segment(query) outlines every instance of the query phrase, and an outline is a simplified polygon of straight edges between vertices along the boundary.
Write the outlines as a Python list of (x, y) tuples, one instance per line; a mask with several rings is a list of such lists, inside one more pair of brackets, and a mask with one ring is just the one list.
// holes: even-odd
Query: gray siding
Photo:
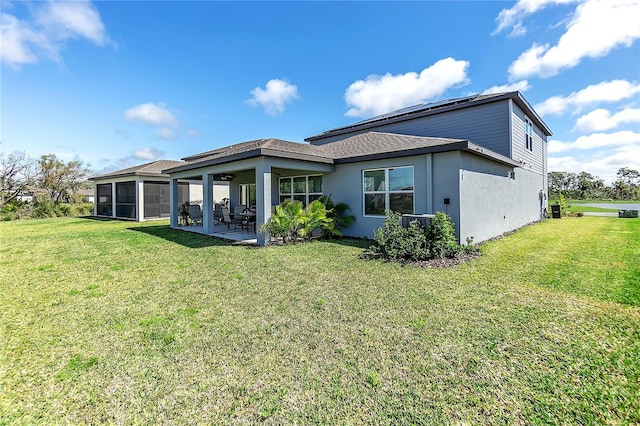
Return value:
[[(527, 150), (525, 139), (525, 113), (514, 103), (512, 103), (512, 112), (511, 116), (513, 137), (512, 144), (513, 160), (524, 162), (523, 168), (539, 174), (543, 174), (546, 167), (546, 139), (543, 135), (543, 132), (533, 123), (533, 151)], [(532, 122), (530, 116), (528, 121)]]
[(442, 113), (392, 124), (384, 125), (371, 129), (350, 133), (312, 142), (317, 145), (324, 144), (369, 131), (376, 131), (410, 135), (419, 136), (457, 138), (471, 141), (503, 155), (510, 156), (509, 135), (509, 106), (510, 100), (505, 100), (500, 102), (496, 102), (464, 109)]

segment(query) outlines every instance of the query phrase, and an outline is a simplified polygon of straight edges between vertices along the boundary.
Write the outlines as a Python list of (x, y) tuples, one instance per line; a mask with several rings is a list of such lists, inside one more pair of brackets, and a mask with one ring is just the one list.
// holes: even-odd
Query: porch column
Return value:
[(170, 204), (170, 227), (174, 228), (178, 227), (178, 180), (171, 177), (169, 186), (170, 192), (169, 190)]
[(203, 229), (205, 234), (212, 234), (214, 230), (213, 215), (213, 174), (204, 173), (202, 176), (203, 206), (202, 205), (203, 215)]
[(94, 181), (94, 200), (93, 215), (96, 216), (97, 216), (97, 205), (99, 201), (98, 192), (98, 186), (97, 182)]
[(136, 182), (136, 215), (137, 221), (141, 222), (144, 221), (144, 180), (140, 178)]
[(426, 175), (427, 179), (426, 186), (427, 209), (427, 213), (432, 214), (434, 213), (433, 208), (433, 171), (432, 154), (428, 153), (430, 154), (426, 154)]
[(260, 226), (265, 223), (271, 217), (271, 201), (272, 197), (271, 180), (271, 165), (264, 157), (260, 159), (255, 171), (256, 177), (256, 224), (258, 232), (257, 233), (257, 243), (260, 245), (266, 245), (271, 237), (263, 233), (259, 232)]
[(111, 217), (113, 218), (117, 217), (116, 212), (116, 190), (117, 182), (113, 182), (112, 185), (111, 190), (112, 188), (112, 213)]

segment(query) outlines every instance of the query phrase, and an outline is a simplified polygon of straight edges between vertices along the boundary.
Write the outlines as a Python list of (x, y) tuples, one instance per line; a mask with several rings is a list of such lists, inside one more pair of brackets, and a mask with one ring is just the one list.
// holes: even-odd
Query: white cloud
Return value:
[(267, 114), (274, 115), (281, 113), (285, 110), (285, 105), (286, 103), (298, 98), (298, 87), (280, 79), (273, 79), (268, 81), (264, 89), (257, 87), (251, 91), (252, 98), (247, 101), (248, 104), (255, 106), (262, 106)]
[(193, 129), (189, 129), (186, 133), (186, 136), (190, 138), (194, 138), (198, 136), (199, 134), (198, 130)]
[(125, 111), (124, 116), (128, 121), (138, 121), (150, 124), (176, 127), (178, 126), (178, 122), (174, 115), (168, 110), (167, 110), (163, 104), (155, 104), (150, 102), (135, 106)]
[(161, 128), (155, 134), (158, 139), (169, 140), (174, 138), (175, 134), (173, 130), (168, 128)]
[(68, 40), (78, 38), (86, 39), (100, 46), (113, 45), (100, 18), (99, 12), (91, 2), (85, 1), (73, 1), (71, 2), (52, 2), (34, 3), (29, 9), (31, 13), (31, 20), (22, 20), (9, 13), (1, 13), (1, 19), (0, 30), (2, 41), (0, 52), (1, 61), (18, 70), (24, 64), (36, 63), (42, 55), (61, 62), (60, 53), (64, 48)]
[(548, 146), (548, 152), (551, 154), (573, 150), (589, 150), (602, 148), (606, 147), (632, 145), (640, 143), (640, 133), (626, 130), (612, 133), (595, 133), (588, 135), (578, 137), (575, 141), (569, 142), (564, 142), (556, 140), (549, 141)]
[(573, 130), (585, 132), (610, 130), (619, 126), (625, 123), (640, 123), (640, 108), (627, 108), (612, 115), (611, 112), (605, 109), (597, 109), (578, 118)]
[(532, 87), (527, 80), (523, 80), (514, 83), (502, 85), (493, 86), (485, 90), (482, 94), (487, 94), (496, 93), (517, 91), (524, 92), (530, 89)]
[(640, 16), (640, 0), (588, 0), (578, 5), (574, 14), (567, 25), (567, 29), (555, 46), (535, 44), (512, 63), (509, 69), (510, 78), (514, 80), (532, 76), (549, 77), (557, 74), (564, 69), (575, 67), (585, 58), (598, 58), (606, 55), (613, 49), (619, 47), (629, 47), (636, 39), (640, 38), (640, 25), (638, 25), (638, 16)]
[(135, 160), (155, 161), (163, 156), (164, 152), (156, 148), (150, 147), (146, 147), (148, 148), (143, 148), (133, 151), (131, 158)]
[(621, 146), (604, 151), (597, 150), (585, 151), (581, 151), (573, 155), (567, 155), (560, 157), (550, 156), (548, 160), (549, 171), (564, 171), (578, 173), (582, 171), (588, 172), (603, 179), (608, 185), (616, 180), (616, 174), (617, 170), (623, 167), (628, 167), (636, 170), (640, 170), (640, 143), (635, 143)]
[(573, 92), (569, 95), (565, 97), (561, 96), (554, 96), (540, 103), (535, 105), (534, 109), (541, 115), (550, 114), (562, 114), (568, 109), (572, 109), (572, 112), (578, 113), (586, 106), (604, 102), (615, 102), (633, 97), (640, 92), (640, 84), (623, 80), (613, 80), (611, 81), (604, 81), (597, 84), (591, 85), (577, 92)]
[(527, 16), (532, 14), (544, 8), (549, 5), (574, 3), (580, 0), (520, 0), (512, 7), (501, 11), (496, 19), (498, 25), (493, 34), (499, 33), (508, 28), (513, 28), (509, 36), (515, 36), (524, 35), (527, 31), (523, 24), (522, 20)]
[(388, 112), (411, 105), (417, 104), (441, 95), (450, 88), (460, 86), (468, 82), (467, 73), (469, 62), (455, 59), (450, 57), (438, 61), (429, 67), (424, 69), (420, 73), (412, 72), (396, 75), (388, 73), (382, 76), (376, 75), (370, 75), (364, 80), (359, 80), (351, 84), (345, 92), (345, 101), (350, 108), (345, 115), (353, 117), (368, 117)]

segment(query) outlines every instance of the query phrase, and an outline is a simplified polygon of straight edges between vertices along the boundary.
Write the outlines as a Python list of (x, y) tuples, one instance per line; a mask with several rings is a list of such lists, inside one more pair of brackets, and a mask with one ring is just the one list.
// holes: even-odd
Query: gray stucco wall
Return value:
[(428, 182), (427, 173), (427, 155), (403, 157), (391, 159), (345, 164), (338, 165), (333, 173), (325, 174), (323, 178), (323, 191), (325, 195), (332, 194), (333, 202), (343, 202), (349, 205), (352, 214), (356, 216), (355, 223), (344, 231), (345, 235), (357, 237), (365, 237), (372, 238), (374, 231), (383, 225), (385, 217), (364, 216), (362, 177), (363, 170), (392, 167), (413, 166), (414, 170), (414, 212), (419, 213), (428, 213), (427, 209), (426, 186)]
[(375, 131), (419, 136), (456, 138), (468, 140), (506, 156), (510, 156), (509, 135), (510, 100), (501, 101), (433, 115), (378, 127), (315, 141), (311, 143), (320, 145), (370, 131)]
[(465, 242), (468, 237), (473, 237), (475, 242), (480, 242), (526, 225), (531, 222), (539, 220), (541, 216), (539, 193), (542, 188), (542, 179), (539, 174), (519, 168), (514, 169), (514, 179), (508, 176), (509, 167), (504, 167), (504, 173), (486, 173), (487, 168), (495, 170), (495, 165), (483, 159), (468, 155), (463, 153), (463, 167), (459, 170), (460, 182), (460, 215), (462, 219), (459, 226), (459, 236), (461, 242)]

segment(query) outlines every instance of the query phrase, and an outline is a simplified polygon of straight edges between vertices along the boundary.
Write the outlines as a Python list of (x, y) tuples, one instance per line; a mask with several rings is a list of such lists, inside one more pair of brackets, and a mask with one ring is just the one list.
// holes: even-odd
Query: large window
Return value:
[(107, 184), (98, 184), (97, 187), (97, 215), (102, 216), (113, 216), (112, 205), (112, 183)]
[(123, 218), (136, 218), (136, 182), (132, 181), (130, 182), (120, 182), (116, 183), (116, 217)]
[(387, 209), (400, 213), (412, 214), (414, 211), (414, 172), (412, 166), (367, 170), (363, 170), (364, 214), (372, 216), (384, 216)]
[(247, 207), (256, 206), (257, 202), (256, 197), (256, 184), (239, 184), (240, 196), (240, 204)]
[(532, 124), (527, 117), (526, 119), (525, 117), (525, 146), (529, 151), (533, 151), (533, 128)]
[(279, 199), (280, 203), (287, 199), (297, 200), (302, 202), (304, 206), (321, 197), (322, 195), (322, 175), (313, 175), (311, 176), (301, 176), (281, 178), (279, 180)]

